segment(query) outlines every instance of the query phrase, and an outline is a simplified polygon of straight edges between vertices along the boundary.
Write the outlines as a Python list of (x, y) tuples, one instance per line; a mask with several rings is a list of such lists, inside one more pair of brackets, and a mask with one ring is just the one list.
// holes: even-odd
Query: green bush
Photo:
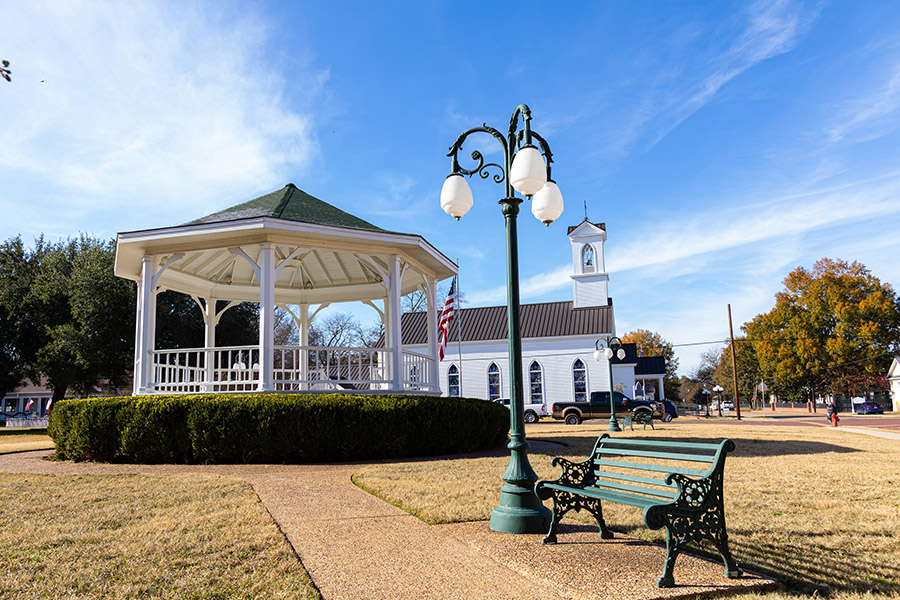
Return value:
[(200, 395), (146, 396), (62, 400), (54, 403), (47, 432), (54, 439), (58, 459), (146, 463), (281, 463), (328, 462), (462, 453), (501, 446), (508, 439), (509, 411), (504, 406), (478, 399), (413, 396), (262, 394), (208, 394)]

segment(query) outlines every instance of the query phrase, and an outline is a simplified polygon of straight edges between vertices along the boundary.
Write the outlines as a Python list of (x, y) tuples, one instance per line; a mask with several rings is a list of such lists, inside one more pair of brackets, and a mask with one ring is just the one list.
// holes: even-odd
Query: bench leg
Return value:
[(557, 492), (553, 496), (553, 512), (549, 531), (542, 541), (546, 544), (553, 544), (557, 542), (557, 526), (562, 517), (571, 510), (585, 510), (592, 514), (598, 524), (600, 539), (613, 539), (613, 534), (607, 527), (602, 515), (602, 508), (600, 500), (579, 496), (566, 492)]
[(669, 525), (667, 527), (667, 542), (666, 540), (667, 555), (664, 564), (664, 570), (662, 576), (656, 580), (656, 586), (662, 588), (674, 587), (675, 583), (673, 574), (674, 566), (676, 560), (687, 540), (678, 536)]
[(731, 553), (728, 545), (727, 534), (723, 529), (715, 542), (715, 546), (721, 557), (725, 568), (725, 575), (732, 579), (739, 578), (744, 574), (738, 566)]

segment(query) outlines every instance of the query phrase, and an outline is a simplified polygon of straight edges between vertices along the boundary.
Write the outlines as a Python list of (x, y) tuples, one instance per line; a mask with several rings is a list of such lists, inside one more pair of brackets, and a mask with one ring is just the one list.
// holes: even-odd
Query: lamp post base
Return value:
[(507, 483), (501, 488), (501, 495), (500, 504), (491, 512), (490, 529), (497, 532), (517, 534), (544, 534), (548, 532), (552, 516), (551, 510), (545, 507), (534, 493), (533, 483), (529, 486), (523, 486)]
[(614, 432), (621, 432), (622, 430), (615, 416), (616, 415), (611, 415), (607, 431)]

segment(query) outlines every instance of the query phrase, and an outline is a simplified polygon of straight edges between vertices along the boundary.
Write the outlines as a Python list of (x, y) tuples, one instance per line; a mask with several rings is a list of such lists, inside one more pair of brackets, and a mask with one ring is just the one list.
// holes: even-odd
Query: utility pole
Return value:
[(735, 343), (733, 331), (731, 307), (729, 302), (728, 307), (729, 328), (731, 343), (731, 352), (733, 372), (733, 380), (736, 416), (737, 420), (741, 420), (740, 406), (740, 402), (738, 394), (738, 385), (736, 363), (736, 356)]

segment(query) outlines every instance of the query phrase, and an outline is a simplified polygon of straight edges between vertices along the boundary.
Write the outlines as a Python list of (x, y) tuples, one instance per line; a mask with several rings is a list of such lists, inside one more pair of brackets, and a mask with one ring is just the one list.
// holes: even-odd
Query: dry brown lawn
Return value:
[[(727, 458), (725, 473), (726, 518), (733, 552), (745, 568), (770, 574), (785, 584), (788, 590), (757, 596), (771, 600), (799, 595), (826, 595), (847, 600), (859, 598), (900, 598), (900, 442), (826, 428), (793, 426), (762, 426), (747, 422), (735, 426), (683, 420), (657, 425), (657, 429), (616, 434), (677, 441), (734, 439), (738, 449)], [(432, 523), (489, 519), (491, 509), (498, 504), (501, 477), (509, 459), (488, 457), (396, 463), (361, 467), (353, 478), (358, 485)], [(568, 447), (554, 454), (581, 460), (590, 450), (597, 436), (605, 431), (607, 423), (589, 422), (573, 428), (556, 422), (543, 422), (527, 426), (528, 438), (562, 442)], [(610, 503), (603, 508), (607, 522), (614, 529), (637, 537), (663, 542), (665, 532), (647, 530), (637, 509)], [(557, 478), (559, 469), (550, 466), (551, 455), (531, 454), (531, 463), (540, 478)], [(592, 517), (579, 515), (587, 523)]]
[(29, 475), (0, 473), (0, 569), (0, 597), (7, 599), (69, 599), (176, 598), (197, 599), (320, 598), (299, 561), (250, 486), (239, 479), (212, 475), (108, 476)]
[(46, 433), (46, 429), (38, 429), (34, 430), (26, 429), (20, 430), (14, 429), (8, 430), (4, 428), (0, 430), (0, 454), (6, 454), (16, 452), (21, 452), (35, 450), (50, 449), (54, 448), (54, 444), (52, 440)]

